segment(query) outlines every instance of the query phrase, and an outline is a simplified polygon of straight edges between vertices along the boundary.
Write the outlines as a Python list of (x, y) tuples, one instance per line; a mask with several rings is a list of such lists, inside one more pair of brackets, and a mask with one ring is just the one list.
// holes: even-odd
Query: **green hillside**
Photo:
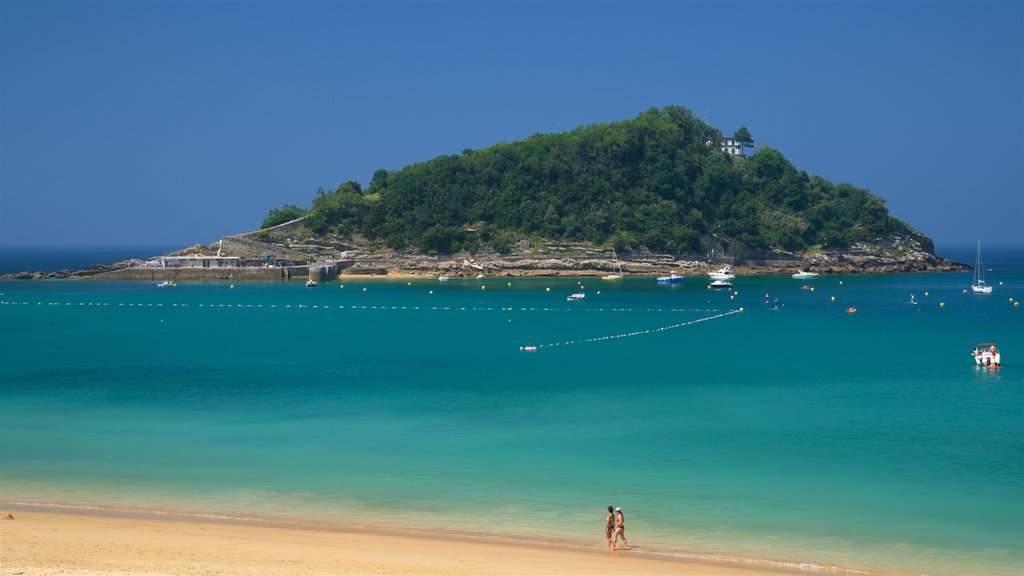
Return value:
[[(378, 170), (366, 190), (356, 182), (346, 182), (333, 191), (318, 190), (305, 223), (311, 234), (331, 233), (404, 251), (443, 254), (486, 251), (510, 252), (521, 239), (589, 242), (597, 245), (675, 253), (703, 253), (710, 237), (740, 242), (754, 248), (799, 251), (814, 245), (840, 250), (854, 243), (894, 235), (916, 237), (930, 250), (931, 242), (886, 211), (884, 200), (850, 184), (837, 184), (797, 169), (779, 151), (763, 146), (746, 159), (719, 152), (704, 143), (718, 132), (681, 106), (648, 110), (629, 121), (583, 126), (566, 133), (531, 136), (525, 140), (439, 157), (394, 171)], [(264, 228), (305, 213), (301, 208), (287, 206), (271, 211)], [(744, 127), (735, 134), (742, 139), (750, 139)]]

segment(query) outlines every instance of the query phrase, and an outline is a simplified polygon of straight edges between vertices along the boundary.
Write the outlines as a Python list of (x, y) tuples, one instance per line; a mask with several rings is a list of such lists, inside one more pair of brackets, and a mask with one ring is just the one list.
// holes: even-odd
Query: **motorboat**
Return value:
[(574, 293), (570, 295), (565, 299), (568, 301), (580, 301), (585, 299), (585, 293), (581, 292), (577, 293)]
[(993, 291), (993, 287), (985, 283), (980, 246), (980, 239), (978, 243), (976, 261), (974, 272), (974, 277), (972, 283), (971, 288), (974, 293), (984, 294), (988, 294)]
[(715, 280), (730, 280), (736, 277), (734, 273), (732, 272), (731, 265), (725, 265), (725, 266), (716, 271), (709, 272), (708, 275), (710, 279)]
[(846, 313), (852, 314), (857, 312), (857, 308), (853, 307), (850, 307), (845, 310)]
[(685, 277), (676, 273), (675, 271), (671, 271), (669, 276), (657, 277), (656, 281), (659, 283), (671, 284), (682, 283)]
[(165, 280), (157, 284), (158, 287), (174, 287), (177, 285), (171, 280)]
[(709, 284), (710, 288), (715, 289), (724, 289), (729, 290), (733, 288), (733, 284), (729, 281), (724, 279), (716, 279)]
[(450, 279), (449, 278), (447, 275), (443, 275), (443, 274), (438, 277), (438, 281), (441, 282), (446, 282)]
[(797, 279), (815, 279), (819, 277), (819, 274), (812, 272), (806, 272), (801, 269), (798, 272), (792, 275), (792, 278)]
[(485, 278), (484, 274), (480, 273), (482, 274), (478, 274), (476, 278), (478, 280), (482, 280)]
[(311, 278), (308, 278), (306, 282), (306, 287), (315, 287), (319, 284), (316, 281)]
[(531, 352), (537, 351), (537, 346), (531, 345), (522, 347), (523, 352), (524, 351)]
[(997, 345), (993, 343), (979, 343), (974, 348), (971, 353), (975, 361), (977, 366), (984, 366), (990, 368), (996, 368), (1000, 366), (1001, 360)]

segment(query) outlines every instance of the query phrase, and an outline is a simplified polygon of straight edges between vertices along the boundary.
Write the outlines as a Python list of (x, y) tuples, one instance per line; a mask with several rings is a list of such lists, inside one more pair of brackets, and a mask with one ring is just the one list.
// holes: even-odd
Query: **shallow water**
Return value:
[[(307, 289), (301, 284), (181, 283), (171, 290), (149, 283), (64, 281), (0, 282), (0, 406), (0, 479), (4, 501), (77, 503), (492, 533), (602, 545), (605, 506), (623, 506), (631, 541), (643, 550), (714, 554), (894, 572), (1015, 574), (1024, 564), (1024, 399), (1022, 308), (1009, 301), (1024, 298), (1024, 272), (987, 259), (993, 295), (963, 294), (971, 274), (823, 277), (810, 283), (784, 278), (737, 278), (737, 293), (709, 292), (703, 278), (688, 278), (681, 288), (656, 286), (652, 279), (584, 280), (586, 301), (565, 302), (579, 282), (566, 279), (460, 281), (349, 281)], [(981, 340), (1000, 343), (1006, 365), (996, 371), (974, 368), (968, 351)]]

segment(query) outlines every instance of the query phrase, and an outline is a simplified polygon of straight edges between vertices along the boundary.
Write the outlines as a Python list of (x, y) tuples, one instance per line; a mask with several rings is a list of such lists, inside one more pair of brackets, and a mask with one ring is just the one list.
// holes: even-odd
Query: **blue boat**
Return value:
[(684, 276), (678, 275), (675, 271), (671, 271), (669, 276), (658, 277), (657, 280), (658, 283), (665, 283), (669, 284), (682, 283), (684, 279)]

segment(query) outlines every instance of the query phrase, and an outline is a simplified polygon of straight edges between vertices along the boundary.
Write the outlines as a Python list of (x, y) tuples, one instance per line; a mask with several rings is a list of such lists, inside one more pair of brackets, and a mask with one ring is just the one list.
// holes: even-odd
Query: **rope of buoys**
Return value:
[(296, 304), (230, 303), (213, 303), (115, 302), (25, 301), (5, 301), (0, 301), (0, 305), (73, 306), (107, 307), (160, 308), (272, 308), (338, 310), (420, 310), (474, 312), (563, 312), (586, 313), (697, 313), (720, 312), (716, 309), (648, 308), (587, 308), (565, 307), (482, 307), (450, 306), (414, 306), (341, 304), (335, 305), (294, 303)]
[(655, 328), (611, 335), (543, 344), (519, 346), (519, 349), (523, 351), (536, 351), (543, 348), (550, 347), (566, 346), (576, 344), (599, 342), (644, 335), (675, 329), (696, 324), (702, 322), (725, 317), (742, 312), (742, 309), (737, 309), (715, 315), (684, 322)]

